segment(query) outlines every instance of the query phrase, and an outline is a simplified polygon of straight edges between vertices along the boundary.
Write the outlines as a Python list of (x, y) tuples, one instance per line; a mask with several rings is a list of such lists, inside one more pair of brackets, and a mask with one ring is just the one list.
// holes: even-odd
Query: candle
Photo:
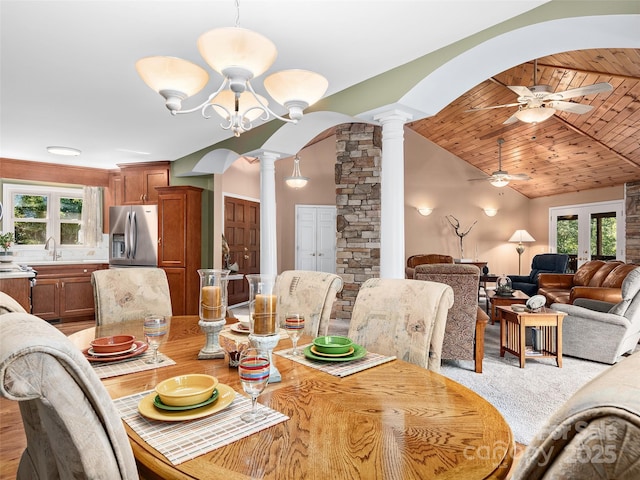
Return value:
[(277, 325), (276, 316), (276, 309), (277, 299), (276, 295), (258, 294), (255, 296), (254, 317), (254, 324), (253, 333), (259, 335), (266, 335), (275, 334)]
[(220, 297), (220, 287), (216, 286), (203, 286), (201, 293), (201, 315), (204, 320), (214, 320), (222, 317), (222, 311)]

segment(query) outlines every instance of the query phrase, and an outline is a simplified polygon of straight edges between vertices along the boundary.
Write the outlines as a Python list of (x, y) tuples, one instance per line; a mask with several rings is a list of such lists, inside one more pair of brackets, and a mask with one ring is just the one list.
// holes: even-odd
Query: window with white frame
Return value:
[(54, 237), (58, 245), (73, 246), (79, 246), (83, 245), (81, 232), (82, 224), (83, 190), (79, 188), (48, 187), (35, 185), (19, 184), (3, 184), (3, 190), (4, 210), (3, 231), (13, 232), (15, 240), (14, 247), (18, 249), (44, 245), (48, 237)]

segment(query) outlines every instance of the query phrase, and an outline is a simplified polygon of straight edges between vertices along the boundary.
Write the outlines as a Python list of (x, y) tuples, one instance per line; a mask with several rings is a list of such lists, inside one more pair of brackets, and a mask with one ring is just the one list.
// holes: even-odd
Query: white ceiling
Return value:
[[(139, 58), (152, 55), (170, 55), (193, 61), (208, 69), (212, 75), (208, 87), (184, 107), (198, 103), (217, 87), (221, 79), (207, 67), (196, 47), (198, 36), (212, 28), (235, 25), (236, 14), (234, 0), (185, 1), (1, 0), (0, 5), (0, 110), (0, 157), (109, 168), (119, 163), (177, 159), (229, 137), (229, 133), (219, 128), (215, 119), (205, 120), (197, 114), (170, 116), (160, 96), (148, 88), (137, 75), (134, 65)], [(431, 0), (241, 0), (239, 25), (266, 35), (277, 45), (279, 57), (268, 73), (287, 68), (305, 68), (319, 72), (328, 78), (330, 95), (543, 4), (548, 0), (493, 1)], [(80, 149), (84, 153), (78, 158), (58, 157), (45, 152), (48, 145), (62, 145)]]

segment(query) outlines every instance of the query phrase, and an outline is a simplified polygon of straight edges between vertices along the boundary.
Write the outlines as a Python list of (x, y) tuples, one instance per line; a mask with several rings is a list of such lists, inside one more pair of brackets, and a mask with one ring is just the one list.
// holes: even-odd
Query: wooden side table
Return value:
[[(515, 312), (511, 307), (499, 306), (497, 309), (500, 320), (500, 356), (504, 357), (505, 351), (515, 355), (520, 358), (520, 368), (524, 368), (526, 358), (556, 358), (557, 367), (562, 368), (562, 320), (566, 314), (543, 307), (540, 312), (533, 313), (529, 312)], [(526, 327), (535, 327), (539, 329), (540, 333), (539, 351), (527, 354), (526, 347)]]
[(529, 296), (520, 290), (514, 290), (512, 296), (505, 296), (497, 295), (495, 291), (491, 291), (487, 292), (487, 297), (490, 307), (489, 313), (492, 326), (496, 320), (499, 320), (497, 313), (496, 308), (500, 306), (508, 306), (512, 304), (525, 304), (529, 298)]

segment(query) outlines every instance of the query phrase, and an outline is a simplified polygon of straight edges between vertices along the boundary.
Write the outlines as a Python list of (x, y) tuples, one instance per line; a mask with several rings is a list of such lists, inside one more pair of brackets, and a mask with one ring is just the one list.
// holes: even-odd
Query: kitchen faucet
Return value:
[(51, 235), (46, 241), (44, 248), (48, 251), (50, 250), (50, 243), (53, 242), (53, 249), (52, 253), (53, 261), (56, 261), (59, 257), (60, 259), (61, 253), (57, 253), (57, 247), (55, 238)]

